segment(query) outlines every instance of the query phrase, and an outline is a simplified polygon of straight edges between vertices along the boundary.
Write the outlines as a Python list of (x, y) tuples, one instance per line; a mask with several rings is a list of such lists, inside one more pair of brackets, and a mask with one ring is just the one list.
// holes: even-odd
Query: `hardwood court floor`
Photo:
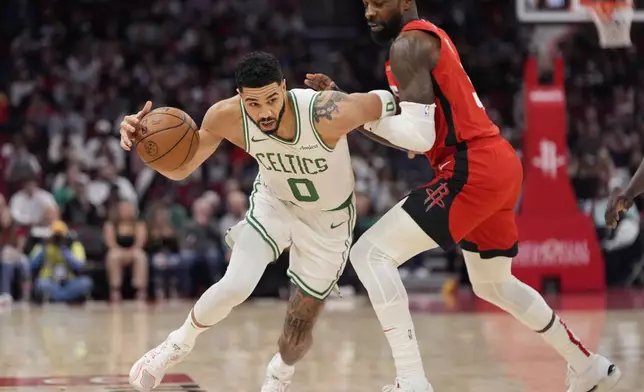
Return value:
[[(100, 303), (80, 307), (54, 306), (28, 308), (17, 306), (11, 311), (0, 315), (0, 392), (13, 391), (110, 391), (114, 392), (131, 390), (123, 376), (138, 357), (164, 339), (168, 332), (183, 322), (191, 303), (142, 307), (127, 303), (116, 308)], [(504, 314), (495, 312), (468, 297), (447, 306), (439, 297), (419, 296), (412, 299), (414, 317), (427, 372), (437, 392), (564, 392), (565, 365), (538, 337)], [(248, 392), (259, 391), (266, 364), (276, 349), (276, 340), (281, 329), (285, 307), (284, 303), (253, 301), (235, 310), (227, 320), (201, 336), (196, 347), (186, 361), (172, 369), (159, 391), (203, 391)], [(371, 308), (362, 300), (342, 300), (331, 304), (317, 326), (314, 348), (297, 368), (292, 390), (296, 392), (379, 391), (383, 384), (393, 382), (394, 370), (388, 347)], [(569, 324), (590, 348), (611, 357), (622, 368), (623, 378), (616, 391), (639, 391), (644, 383), (644, 361), (643, 354), (644, 313), (629, 308), (644, 305), (644, 296), (640, 293), (621, 293), (622, 299), (613, 303), (605, 297), (555, 301)], [(607, 306), (626, 308), (619, 310), (606, 310)]]

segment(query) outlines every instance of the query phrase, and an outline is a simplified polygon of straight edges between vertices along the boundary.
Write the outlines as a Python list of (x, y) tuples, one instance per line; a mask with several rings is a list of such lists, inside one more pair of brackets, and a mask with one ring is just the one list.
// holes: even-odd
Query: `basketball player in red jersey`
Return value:
[[(499, 134), (499, 129), (488, 117), (462, 65), (454, 44), (445, 32), (430, 22), (419, 19), (414, 0), (363, 0), (372, 36), (378, 43), (390, 46), (386, 72), (391, 88), (400, 100), (401, 114), (364, 125), (366, 130), (406, 150), (425, 152), (436, 174), (432, 181), (410, 193), (389, 211), (353, 245), (350, 260), (366, 289), (391, 347), (397, 370), (396, 385), (385, 387), (384, 391), (417, 392), (433, 391), (424, 372), (408, 305), (408, 298), (396, 267), (419, 253), (439, 246), (446, 249), (458, 244), (462, 247), (474, 294), (512, 314), (519, 321), (542, 336), (569, 364), (569, 392), (599, 392), (611, 390), (620, 378), (620, 370), (604, 357), (589, 352), (546, 303), (540, 294), (514, 277), (511, 272), (512, 259), (518, 252), (518, 237), (514, 211), (522, 185), (522, 165), (514, 150)], [(324, 75), (310, 75), (308, 83), (312, 87)]]

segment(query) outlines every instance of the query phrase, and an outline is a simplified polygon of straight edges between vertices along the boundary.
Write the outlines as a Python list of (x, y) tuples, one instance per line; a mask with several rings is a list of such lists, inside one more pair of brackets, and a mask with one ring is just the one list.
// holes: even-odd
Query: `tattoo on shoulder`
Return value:
[(338, 102), (343, 101), (346, 97), (346, 93), (335, 91), (326, 91), (318, 94), (313, 104), (313, 118), (316, 123), (318, 123), (323, 119), (332, 120), (334, 113), (339, 113)]

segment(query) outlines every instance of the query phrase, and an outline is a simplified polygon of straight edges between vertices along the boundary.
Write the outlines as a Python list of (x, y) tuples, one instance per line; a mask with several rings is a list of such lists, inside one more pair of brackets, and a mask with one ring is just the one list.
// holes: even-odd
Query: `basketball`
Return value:
[(156, 170), (167, 171), (172, 171), (177, 169), (194, 157), (198, 146), (199, 139), (197, 126), (190, 116), (181, 110), (170, 107), (162, 107), (149, 112), (141, 121), (141, 131), (136, 140), (136, 151), (140, 158), (150, 167)]

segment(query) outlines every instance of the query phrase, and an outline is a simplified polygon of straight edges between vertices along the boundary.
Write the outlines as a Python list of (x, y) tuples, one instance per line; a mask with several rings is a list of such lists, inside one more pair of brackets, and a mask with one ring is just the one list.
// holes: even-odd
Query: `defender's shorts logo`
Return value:
[(442, 183), (439, 187), (434, 190), (428, 188), (426, 189), (427, 197), (424, 201), (426, 208), (426, 212), (430, 210), (433, 206), (438, 206), (441, 208), (445, 208), (445, 204), (443, 198), (449, 195), (449, 190), (446, 183)]

